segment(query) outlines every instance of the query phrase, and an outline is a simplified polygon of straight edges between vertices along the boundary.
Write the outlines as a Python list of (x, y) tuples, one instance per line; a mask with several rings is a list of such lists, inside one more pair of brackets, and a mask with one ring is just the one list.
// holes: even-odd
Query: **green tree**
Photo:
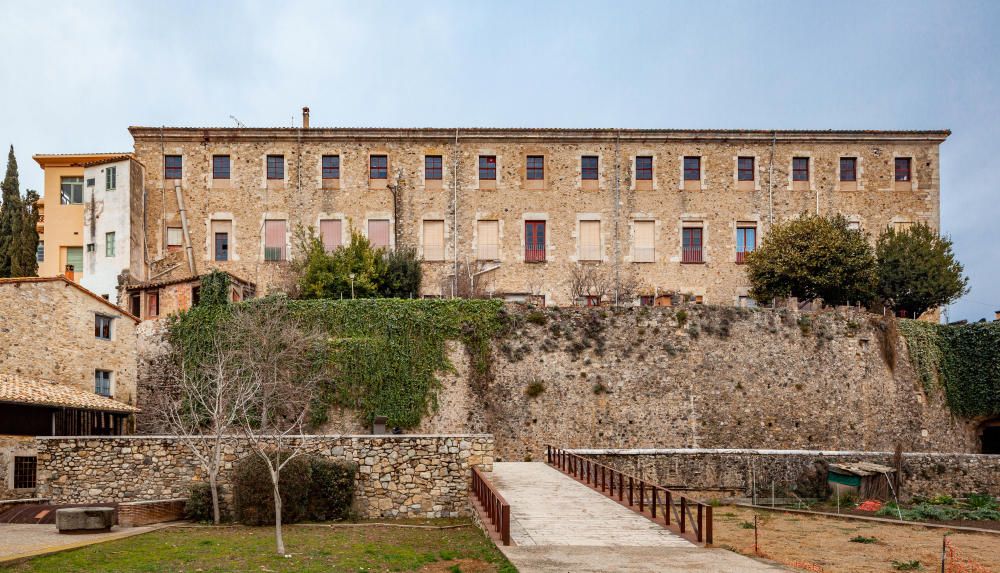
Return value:
[(950, 239), (941, 236), (926, 224), (918, 224), (898, 231), (889, 226), (877, 239), (876, 252), (878, 264), (878, 295), (886, 305), (897, 312), (905, 311), (907, 316), (915, 318), (927, 310), (953, 302), (967, 292), (968, 279), (963, 274), (963, 266), (956, 260)]
[(231, 282), (230, 277), (227, 273), (217, 269), (202, 277), (200, 284), (199, 297), (199, 305), (225, 305), (229, 303), (229, 295)]
[(311, 229), (305, 230), (301, 229), (297, 232), (298, 252), (302, 254), (295, 266), (299, 276), (298, 283), (298, 297), (306, 299), (327, 298), (368, 298), (380, 296), (387, 270), (387, 266), (383, 251), (372, 247), (368, 239), (359, 233), (352, 231), (350, 243), (332, 252), (326, 252), (322, 241)]
[(419, 296), (422, 279), (422, 268), (415, 249), (411, 247), (400, 247), (386, 254), (386, 273), (380, 289), (380, 294), (385, 297), (396, 298), (414, 298)]
[(804, 215), (797, 219), (774, 225), (768, 233), (759, 249), (748, 257), (747, 272), (751, 287), (750, 295), (759, 302), (766, 303), (777, 297), (795, 297), (805, 300), (819, 298), (828, 304), (870, 303), (875, 297), (877, 282), (876, 260), (866, 235), (860, 231), (849, 229), (847, 219), (840, 215), (830, 217)]
[(11, 250), (11, 276), (36, 276), (38, 267), (37, 256), (37, 249), (39, 241), (37, 226), (39, 215), (37, 203), (39, 196), (34, 190), (28, 190), (22, 204), (21, 217), (15, 219), (14, 239)]
[(0, 188), (0, 239), (0, 278), (12, 276), (12, 255), (16, 242), (15, 233), (20, 232), (20, 221), (22, 210), (22, 205), (20, 196), (17, 164), (12, 145), (9, 151), (6, 173)]

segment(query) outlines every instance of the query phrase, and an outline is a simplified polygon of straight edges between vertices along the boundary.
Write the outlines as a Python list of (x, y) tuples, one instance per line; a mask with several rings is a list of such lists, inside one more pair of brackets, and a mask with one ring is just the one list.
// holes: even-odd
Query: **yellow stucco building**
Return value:
[[(38, 203), (40, 215), (38, 226), (39, 239), (38, 258), (38, 277), (50, 277), (64, 274), (78, 282), (83, 273), (84, 229), (84, 191), (85, 187), (84, 172), (86, 164), (110, 157), (121, 156), (123, 153), (89, 153), (85, 154), (37, 154), (32, 157), (44, 171), (44, 188), (42, 196)], [(73, 266), (73, 273), (68, 272), (68, 266)]]

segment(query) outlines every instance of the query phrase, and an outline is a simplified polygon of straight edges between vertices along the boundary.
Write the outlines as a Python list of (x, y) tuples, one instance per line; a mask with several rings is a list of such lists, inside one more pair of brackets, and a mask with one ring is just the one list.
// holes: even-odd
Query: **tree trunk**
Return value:
[(213, 523), (218, 526), (221, 522), (217, 478), (217, 471), (209, 471), (209, 481), (212, 499), (213, 509)]
[(281, 516), (282, 510), (282, 503), (278, 484), (280, 475), (276, 472), (272, 472), (273, 492), (274, 496), (275, 514), (275, 531), (277, 548), (277, 552), (280, 556), (285, 554), (285, 548), (282, 533), (282, 520)]

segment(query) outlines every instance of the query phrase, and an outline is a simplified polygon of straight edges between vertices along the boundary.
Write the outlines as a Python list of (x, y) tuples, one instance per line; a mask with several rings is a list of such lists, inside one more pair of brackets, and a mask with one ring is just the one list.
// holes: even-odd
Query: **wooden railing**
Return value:
[(651, 484), (585, 457), (548, 445), (546, 456), (548, 464), (558, 469), (653, 520), (662, 520), (665, 526), (698, 543), (713, 544), (713, 519), (712, 506), (657, 485)]
[(472, 471), (472, 491), (477, 501), (489, 519), (490, 523), (503, 545), (510, 545), (510, 506), (482, 474), (479, 469), (473, 466)]

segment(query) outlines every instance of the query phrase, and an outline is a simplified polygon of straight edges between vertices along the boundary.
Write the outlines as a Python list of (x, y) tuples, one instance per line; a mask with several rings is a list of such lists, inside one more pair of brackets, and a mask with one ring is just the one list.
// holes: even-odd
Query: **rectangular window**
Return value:
[(229, 261), (229, 232), (214, 232), (214, 261)]
[(179, 248), (183, 243), (183, 235), (181, 227), (168, 227), (166, 237), (168, 250), (172, 250), (172, 248)]
[(546, 259), (546, 221), (525, 221), (525, 262), (544, 262)]
[(599, 164), (599, 160), (598, 156), (583, 156), (581, 159), (581, 176), (582, 180), (598, 180)]
[(580, 221), (580, 254), (579, 259), (582, 261), (601, 261), (601, 243), (600, 230), (601, 226), (600, 221)]
[(182, 178), (182, 155), (166, 155), (164, 158), (164, 179), (171, 180), (178, 180)]
[(340, 179), (340, 155), (324, 155), (322, 158), (322, 179)]
[(424, 260), (433, 261), (442, 261), (445, 259), (444, 230), (444, 220), (425, 220), (423, 223), (423, 256)]
[(741, 264), (745, 262), (747, 253), (753, 252), (756, 247), (756, 225), (742, 224), (737, 227), (736, 240), (736, 262)]
[(116, 232), (106, 232), (105, 237), (106, 257), (114, 257), (116, 254)]
[(284, 180), (284, 159), (283, 155), (268, 155), (266, 158), (266, 175), (268, 180)]
[(755, 175), (755, 170), (754, 165), (755, 161), (754, 157), (738, 157), (738, 181), (754, 181)]
[(36, 248), (36, 262), (43, 262), (45, 253), (44, 246), (44, 241), (39, 241)]
[(116, 166), (112, 166), (105, 169), (105, 174), (106, 190), (115, 190), (117, 181), (117, 171)]
[(96, 393), (102, 396), (111, 397), (111, 372), (106, 370), (95, 370), (95, 393)]
[(386, 155), (370, 155), (370, 179), (387, 179), (387, 171), (388, 167)]
[(368, 221), (368, 238), (372, 247), (379, 248), (388, 248), (390, 245), (390, 221), (385, 219), (373, 219)]
[(682, 262), (687, 263), (699, 263), (703, 262), (703, 229), (700, 227), (684, 227), (682, 231)]
[(737, 307), (746, 308), (752, 308), (757, 306), (755, 301), (752, 297), (742, 295), (738, 297)]
[(342, 245), (342, 221), (339, 219), (326, 219), (320, 221), (320, 235), (324, 246), (324, 250), (329, 253), (334, 251)]
[(147, 310), (146, 318), (151, 318), (159, 316), (159, 291), (153, 291), (146, 294), (147, 304), (146, 306)]
[(809, 181), (809, 158), (805, 157), (795, 157), (793, 160), (793, 181)]
[(496, 156), (479, 156), (479, 180), (496, 180)]
[(100, 339), (111, 340), (111, 332), (112, 318), (108, 316), (97, 314), (95, 317), (95, 337)]
[(634, 255), (633, 260), (640, 263), (655, 262), (655, 249), (654, 245), (655, 221), (634, 221)]
[(896, 157), (895, 160), (895, 181), (904, 182), (911, 180), (911, 158)]
[(852, 182), (857, 180), (857, 158), (853, 157), (842, 157), (840, 160), (840, 181)]
[(139, 317), (141, 313), (140, 294), (134, 293), (129, 295), (129, 312), (134, 316)]
[(213, 172), (213, 179), (230, 179), (231, 172), (230, 161), (230, 155), (214, 155), (212, 164)]
[(526, 178), (529, 180), (540, 180), (544, 179), (544, 156), (536, 155), (530, 155), (526, 157)]
[(700, 157), (696, 156), (686, 156), (683, 161), (684, 177), (684, 181), (697, 181), (701, 179), (701, 170)]
[(82, 274), (83, 270), (83, 247), (66, 247), (66, 271)]
[(265, 220), (265, 232), (264, 257), (265, 261), (286, 261), (286, 220)]
[(15, 456), (14, 458), (13, 489), (35, 489), (37, 482), (37, 456)]
[(83, 204), (83, 177), (61, 177), (61, 194), (60, 201), (62, 205), (73, 204)]
[(636, 156), (636, 179), (643, 181), (652, 180), (653, 176), (653, 156)]
[(499, 222), (495, 220), (480, 220), (477, 224), (477, 260), (486, 261), (499, 260)]
[(425, 180), (442, 180), (443, 176), (442, 161), (442, 156), (436, 155), (430, 156), (425, 156)]

